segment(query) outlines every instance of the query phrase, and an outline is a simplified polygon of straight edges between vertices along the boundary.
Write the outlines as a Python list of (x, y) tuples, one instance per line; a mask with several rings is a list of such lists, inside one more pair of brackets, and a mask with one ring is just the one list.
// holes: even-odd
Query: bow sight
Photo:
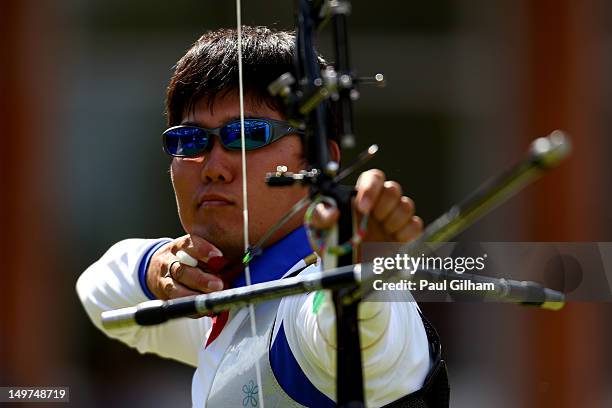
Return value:
[[(385, 85), (384, 76), (379, 73), (372, 77), (355, 77), (350, 65), (347, 29), (347, 17), (351, 11), (350, 2), (341, 0), (323, 1), (300, 0), (297, 16), (298, 22), (294, 68), (294, 73), (285, 73), (268, 86), (270, 94), (280, 97), (284, 100), (288, 114), (288, 120), (295, 126), (305, 131), (306, 158), (310, 168), (297, 174), (288, 173), (281, 169), (267, 175), (266, 181), (273, 186), (289, 185), (296, 181), (320, 188), (326, 177), (334, 177), (339, 169), (339, 164), (329, 159), (328, 143), (332, 131), (336, 133), (342, 148), (351, 148), (356, 145), (353, 130), (353, 101), (359, 98), (358, 84), (366, 84)], [(315, 45), (315, 33), (331, 22), (333, 34), (335, 64), (322, 66)], [(333, 123), (337, 124), (336, 129), (330, 130), (331, 111), (334, 113)]]

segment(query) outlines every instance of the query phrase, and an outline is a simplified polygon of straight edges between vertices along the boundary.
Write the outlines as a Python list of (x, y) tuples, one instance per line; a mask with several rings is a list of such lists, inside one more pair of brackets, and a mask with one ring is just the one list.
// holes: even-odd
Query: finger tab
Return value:
[(197, 267), (198, 261), (186, 252), (182, 250), (178, 250), (180, 251), (177, 251), (176, 256), (180, 263), (186, 265), (193, 267)]

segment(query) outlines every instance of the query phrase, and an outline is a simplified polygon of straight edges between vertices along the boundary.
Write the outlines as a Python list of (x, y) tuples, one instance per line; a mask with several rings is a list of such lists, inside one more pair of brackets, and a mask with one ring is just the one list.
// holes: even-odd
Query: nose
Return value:
[(204, 183), (212, 183), (216, 182), (229, 183), (234, 179), (234, 175), (236, 170), (237, 155), (225, 149), (215, 135), (212, 140), (212, 146), (204, 156), (204, 163), (201, 176)]

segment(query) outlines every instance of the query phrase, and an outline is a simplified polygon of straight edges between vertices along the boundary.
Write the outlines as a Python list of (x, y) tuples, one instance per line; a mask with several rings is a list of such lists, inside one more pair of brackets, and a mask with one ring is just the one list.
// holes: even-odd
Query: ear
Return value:
[(338, 163), (340, 163), (341, 155), (340, 149), (338, 143), (334, 141), (329, 141), (328, 144), (330, 155), (330, 159)]

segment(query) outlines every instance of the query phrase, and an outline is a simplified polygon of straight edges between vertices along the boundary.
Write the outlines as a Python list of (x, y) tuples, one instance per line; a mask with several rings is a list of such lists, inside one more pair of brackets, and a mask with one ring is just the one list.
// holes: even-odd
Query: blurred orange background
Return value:
[[(176, 2), (99, 0), (77, 1), (4, 0), (0, 5), (0, 104), (1, 132), (0, 244), (2, 267), (0, 306), (0, 386), (70, 386), (74, 406), (189, 406), (192, 368), (138, 353), (104, 337), (89, 322), (76, 297), (74, 285), (79, 274), (115, 241), (130, 237), (181, 236), (167, 171), (169, 162), (161, 151), (159, 135), (164, 128), (163, 97), (173, 64), (204, 30), (235, 25), (234, 3), (205, 0)], [(531, 140), (560, 127), (572, 134), (575, 153), (564, 165), (485, 218), (461, 237), (475, 241), (612, 241), (612, 173), (610, 165), (612, 118), (612, 3), (605, 0), (447, 0), (396, 2), (354, 2), (349, 28), (354, 67), (363, 75), (384, 72), (389, 85), (383, 89), (364, 88), (355, 115), (359, 147), (378, 142), (382, 150), (374, 164), (402, 183), (406, 192), (416, 200), (418, 213), (429, 223), (483, 181), (521, 158)], [(452, 407), (612, 407), (611, 304), (571, 303), (557, 314), (502, 304), (427, 304), (422, 307), (440, 331), (450, 372)], [(243, 24), (293, 27), (293, 6), (284, 0), (244, 3)]]

